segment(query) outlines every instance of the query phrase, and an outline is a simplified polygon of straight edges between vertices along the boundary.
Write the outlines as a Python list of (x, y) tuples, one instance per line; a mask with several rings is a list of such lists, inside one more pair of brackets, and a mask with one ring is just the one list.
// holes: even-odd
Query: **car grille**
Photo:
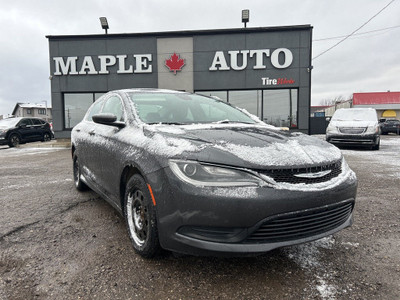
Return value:
[(266, 221), (244, 241), (247, 243), (252, 243), (257, 242), (261, 243), (285, 241), (310, 237), (322, 233), (332, 230), (343, 224), (350, 216), (353, 209), (354, 200), (328, 206), (314, 209), (284, 214), (272, 217)]
[(347, 134), (363, 134), (366, 130), (368, 128), (364, 127), (339, 127), (339, 131), (342, 133)]
[[(277, 169), (265, 170), (259, 171), (259, 173), (267, 176), (273, 178), (275, 182), (284, 183), (297, 184), (301, 183), (308, 184), (312, 184), (324, 182), (328, 181), (338, 176), (341, 172), (341, 161), (326, 165), (312, 167), (308, 168), (288, 169)], [(323, 176), (319, 177), (312, 177), (313, 173), (315, 175), (320, 172), (326, 171), (330, 170), (331, 172)], [(304, 175), (310, 175), (309, 178), (301, 177), (297, 177)]]

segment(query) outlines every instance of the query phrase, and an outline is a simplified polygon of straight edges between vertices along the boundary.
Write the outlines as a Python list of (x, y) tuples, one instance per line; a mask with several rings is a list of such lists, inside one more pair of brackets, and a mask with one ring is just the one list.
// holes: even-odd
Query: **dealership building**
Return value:
[(311, 75), (311, 61), (312, 27), (308, 25), (295, 26), (189, 31), (125, 34), (79, 35), (69, 36), (49, 36), (51, 94), (52, 102), (53, 126), (57, 138), (69, 138), (71, 130), (83, 117), (87, 109), (98, 97), (111, 90), (130, 88), (164, 88), (197, 93), (216, 97), (247, 110), (267, 123), (309, 133)]

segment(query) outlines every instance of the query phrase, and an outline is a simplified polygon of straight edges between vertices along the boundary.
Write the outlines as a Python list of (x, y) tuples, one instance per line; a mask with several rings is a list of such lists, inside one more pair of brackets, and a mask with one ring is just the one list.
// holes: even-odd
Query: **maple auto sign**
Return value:
[[(63, 75), (85, 75), (110, 74), (109, 67), (117, 66), (117, 74), (130, 74), (153, 73), (152, 63), (153, 59), (151, 54), (133, 54), (133, 65), (127, 62), (128, 55), (123, 54), (121, 55), (111, 55), (85, 56), (79, 60), (77, 56), (67, 57), (53, 57), (54, 65), (54, 75), (58, 76)], [(274, 50), (268, 49), (246, 50), (234, 50), (225, 52), (223, 51), (216, 51), (210, 64), (209, 71), (227, 71), (231, 70), (240, 71), (246, 69), (249, 61), (253, 61), (253, 69), (267, 69), (265, 58), (269, 58), (272, 66), (277, 69), (284, 69), (290, 67), (293, 61), (293, 54), (288, 48), (279, 48)], [(165, 66), (176, 75), (177, 71), (181, 71), (186, 62), (178, 53), (173, 53), (169, 58), (165, 60)], [(241, 64), (237, 63), (240, 59)]]
[[(225, 70), (229, 70), (233, 69), (238, 71), (246, 69), (248, 64), (248, 61), (252, 59), (254, 60), (254, 64), (253, 69), (267, 69), (264, 58), (269, 57), (272, 65), (274, 68), (281, 69), (288, 68), (292, 64), (293, 60), (293, 54), (289, 49), (285, 48), (279, 48), (272, 51), (269, 49), (248, 50), (234, 51), (228, 51), (229, 60), (228, 61), (223, 51), (216, 51), (214, 57), (213, 61), (209, 69), (211, 71)], [(242, 57), (242, 63), (240, 66), (238, 63), (238, 57)], [(280, 56), (283, 58), (280, 62)]]

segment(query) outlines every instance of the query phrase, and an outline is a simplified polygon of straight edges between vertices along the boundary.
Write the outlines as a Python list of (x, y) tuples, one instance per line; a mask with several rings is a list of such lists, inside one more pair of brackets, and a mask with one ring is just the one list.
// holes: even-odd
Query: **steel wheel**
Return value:
[(153, 204), (148, 187), (144, 179), (139, 175), (135, 173), (129, 180), (126, 186), (125, 198), (124, 199), (124, 213), (130, 238), (135, 251), (144, 257), (149, 258), (154, 256), (158, 253), (160, 249), (157, 226), (156, 213), (155, 205)]
[(128, 222), (129, 229), (133, 238), (134, 242), (140, 246), (143, 246), (147, 238), (149, 230), (149, 213), (145, 203), (144, 202), (144, 196), (141, 190), (137, 190), (128, 196), (127, 210)]

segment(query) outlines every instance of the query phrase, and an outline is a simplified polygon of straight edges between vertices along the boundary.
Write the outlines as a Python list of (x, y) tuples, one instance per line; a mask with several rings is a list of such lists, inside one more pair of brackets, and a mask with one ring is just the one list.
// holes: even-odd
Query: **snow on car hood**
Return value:
[(338, 148), (317, 138), (302, 134), (283, 131), (268, 125), (218, 124), (174, 126), (168, 125), (144, 125), (143, 130), (144, 135), (151, 139), (158, 149), (159, 154), (170, 157), (176, 157), (213, 163), (230, 165), (234, 166), (260, 169), (286, 166), (301, 167), (312, 165), (321, 165), (341, 160), (342, 154)]

